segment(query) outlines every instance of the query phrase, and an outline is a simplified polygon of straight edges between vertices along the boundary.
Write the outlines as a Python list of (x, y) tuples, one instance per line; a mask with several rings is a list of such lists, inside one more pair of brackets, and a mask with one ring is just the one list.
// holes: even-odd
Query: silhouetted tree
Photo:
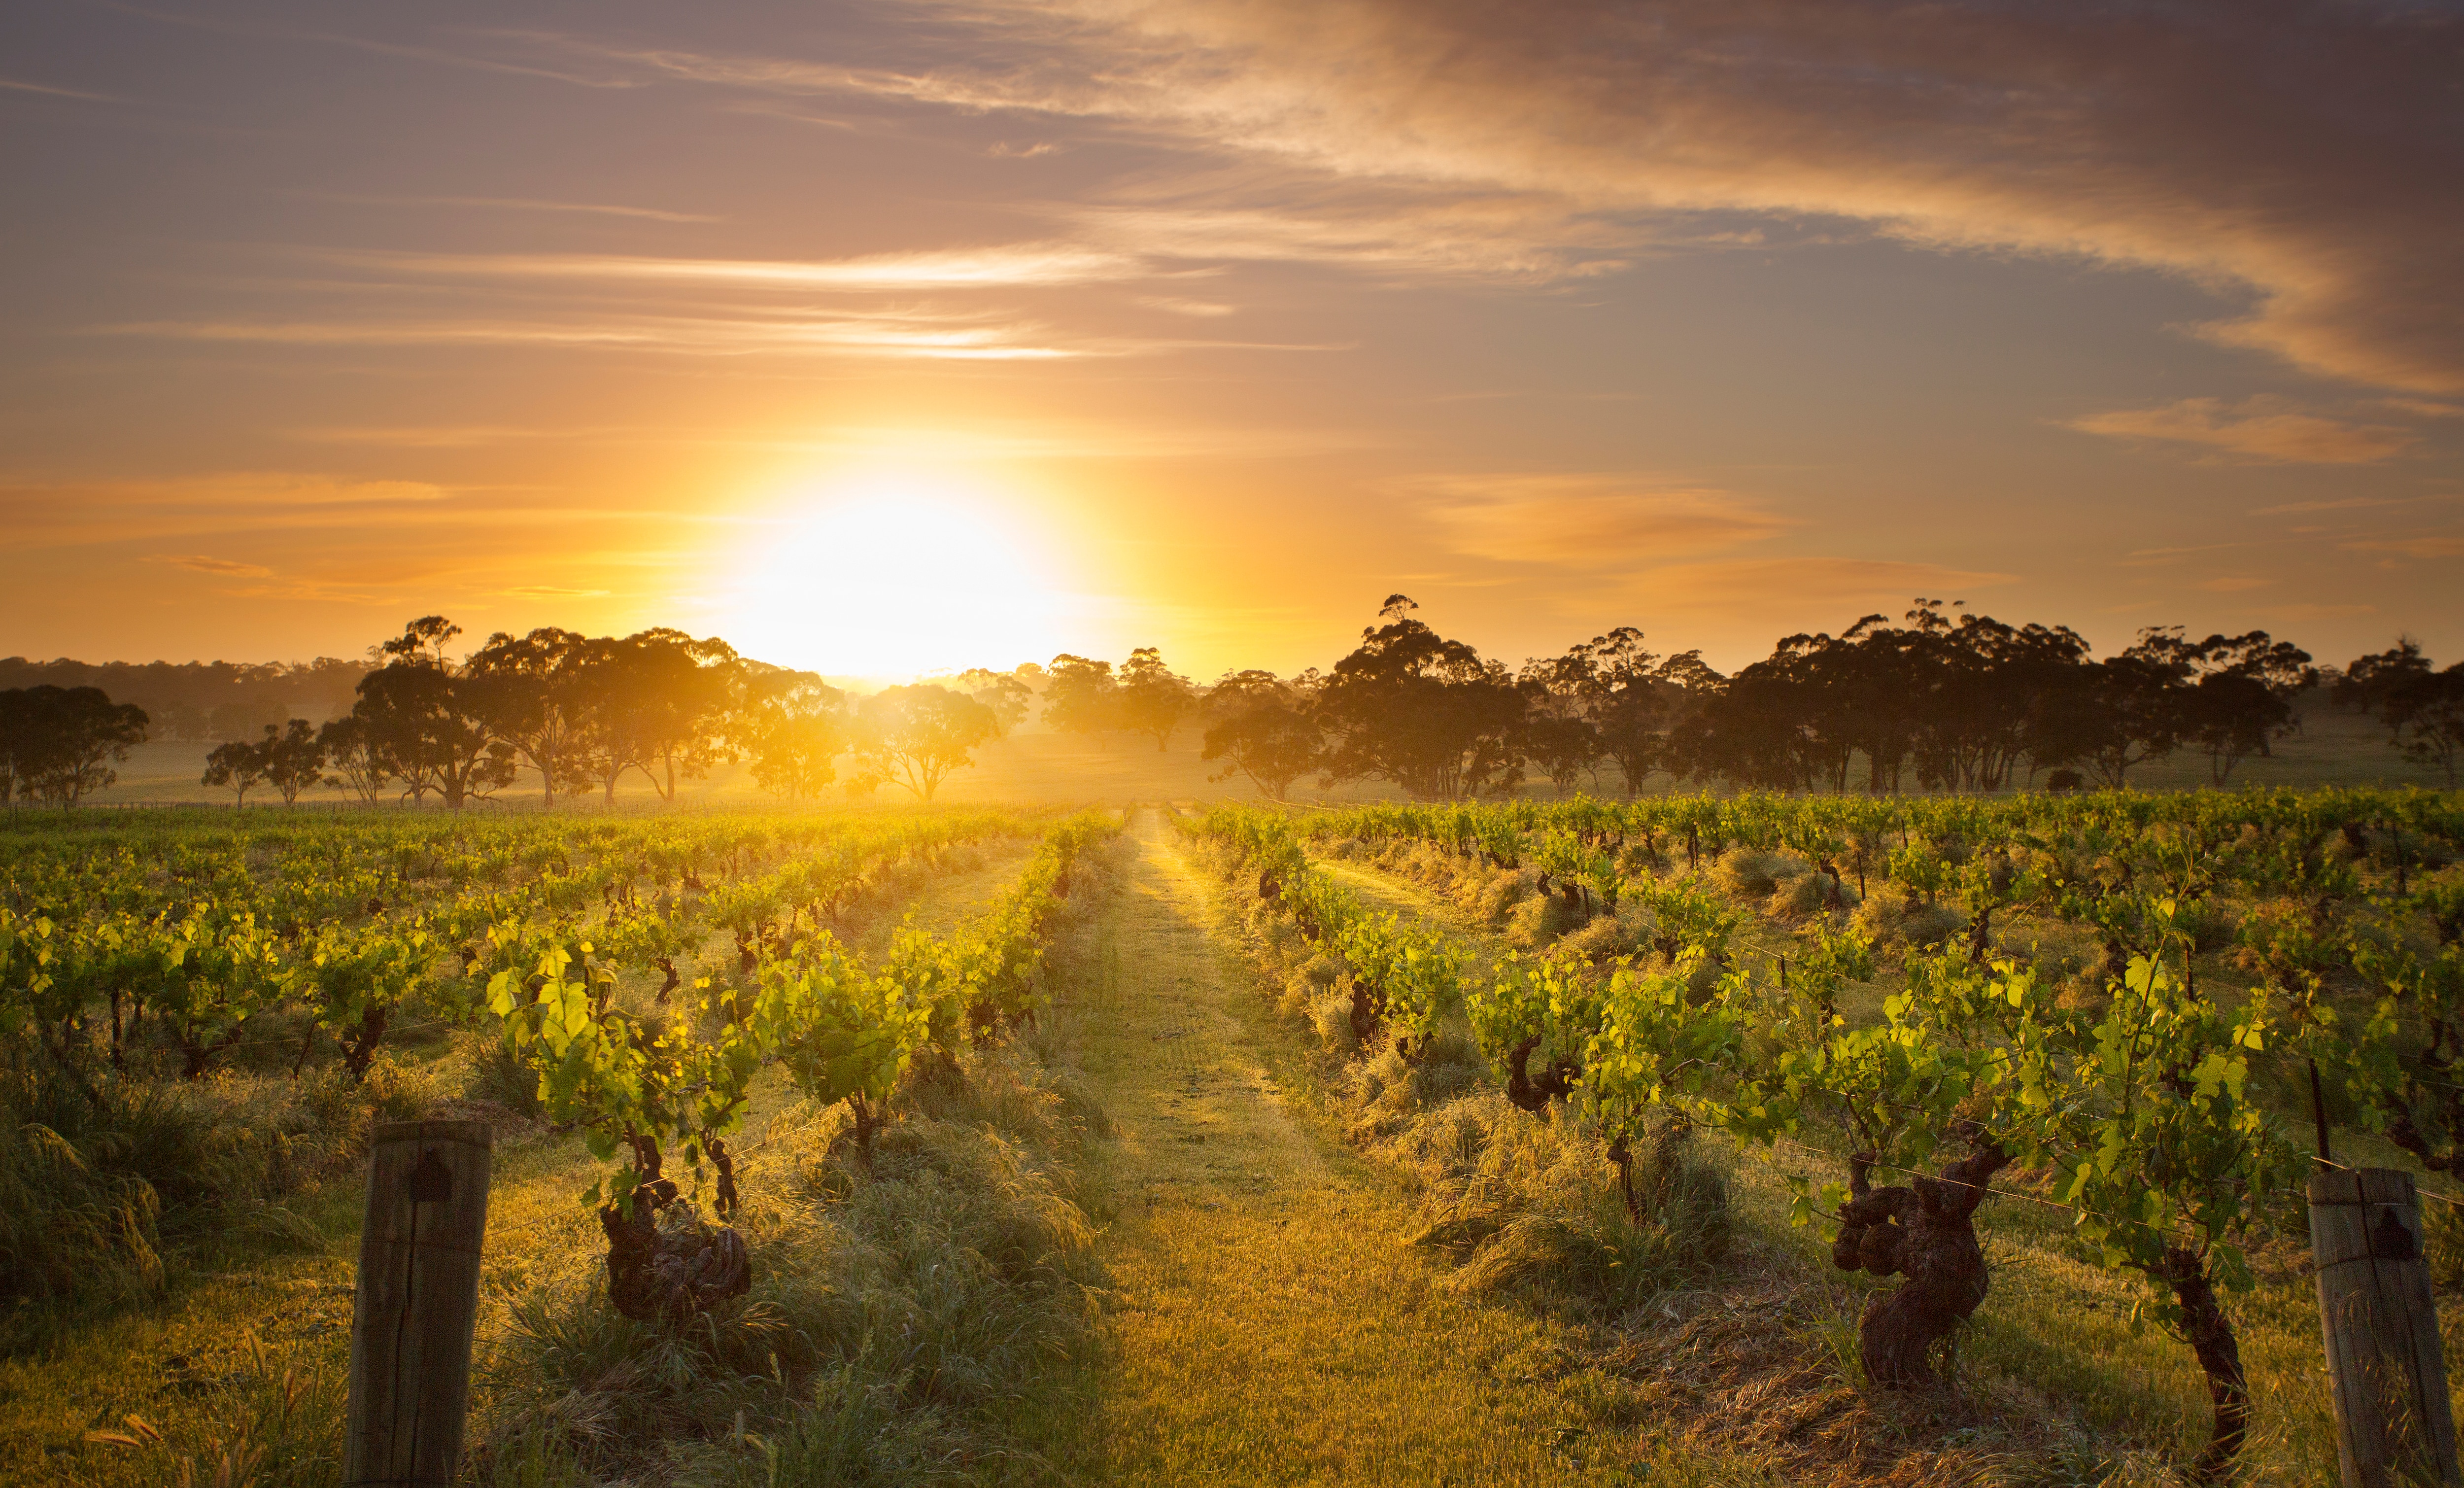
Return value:
[(571, 775), (567, 758), (582, 726), (574, 716), (574, 675), (587, 653), (588, 639), (577, 633), (547, 626), (519, 636), (496, 632), (464, 662), (462, 679), (473, 705), (495, 738), (512, 746), (541, 777), (544, 806), (554, 806), (557, 782)]
[(850, 744), (864, 782), (897, 784), (928, 802), (949, 772), (971, 765), (973, 748), (995, 736), (999, 724), (991, 707), (972, 698), (932, 683), (889, 688), (860, 701)]
[(1202, 706), (1211, 722), (1204, 734), (1201, 758), (1209, 762), (1223, 760), (1226, 767), (1208, 778), (1220, 782), (1241, 774), (1267, 797), (1286, 801), (1292, 782), (1321, 766), (1325, 741), (1310, 710), (1310, 688), (1284, 681), (1268, 671), (1253, 670), (1226, 674), (1209, 692)]
[(1364, 629), (1361, 645), (1336, 664), (1325, 681), (1317, 711), (1330, 742), (1324, 772), (1328, 779), (1388, 779), (1422, 798), (1453, 799), (1509, 790), (1523, 779), (1520, 746), (1526, 701), (1504, 664), (1483, 659), (1469, 644), (1444, 638), (1409, 614), (1416, 602), (1397, 593), (1379, 611), (1385, 625)]
[(817, 674), (748, 663), (746, 671), (744, 710), (739, 726), (751, 759), (751, 774), (762, 788), (790, 799), (809, 798), (836, 778), (834, 761), (847, 745), (841, 719), (845, 694), (824, 683)]
[(2457, 785), (2459, 757), (2464, 755), (2464, 662), (2435, 671), (2417, 642), (2406, 636), (2394, 649), (2354, 660), (2336, 691), (2340, 700), (2357, 702), (2377, 716), (2389, 731), (2389, 743), (2414, 764), (2442, 771), (2450, 788)]
[(1042, 669), (1030, 663), (1017, 672), (1004, 673), (982, 668), (971, 668), (951, 679), (951, 686), (983, 703), (994, 711), (1000, 733), (1004, 736), (1023, 721), (1034, 702), (1034, 690), (1021, 673), (1031, 669), (1040, 675)]
[[(233, 741), (216, 745), (209, 754), (199, 782), (207, 788), (234, 789), (236, 807), (244, 807), (246, 794), (266, 783), (266, 757), (260, 742)], [(271, 734), (275, 731), (269, 724), (265, 732)]]
[(1171, 672), (1162, 661), (1157, 648), (1136, 648), (1119, 671), (1118, 715), (1124, 727), (1155, 737), (1159, 753), (1167, 748), (1169, 738), (1195, 708), (1198, 700), (1189, 680)]
[(1099, 736), (1122, 727), (1120, 688), (1109, 662), (1065, 654), (1055, 656), (1046, 673), (1043, 711), (1044, 722), (1056, 732)]
[(115, 704), (100, 688), (38, 685), (0, 692), (0, 799), (53, 801), (69, 808), (89, 792), (109, 787), (118, 777), (111, 765), (126, 760), (132, 748), (147, 737), (148, 715), (133, 704)]
[(320, 781), (327, 755), (316, 725), (303, 719), (291, 719), (281, 729), (268, 728), (264, 739), (257, 746), (262, 761), (265, 782), (281, 795), (286, 806), (295, 806), (301, 791)]
[(319, 740), (327, 759), (339, 771), (324, 782), (329, 788), (349, 790), (363, 806), (376, 804), (385, 787), (396, 777), (389, 759), (363, 717), (354, 714), (326, 722), (319, 731)]
[(2031, 733), (2030, 754), (2043, 766), (2081, 766), (2110, 789), (2125, 787), (2130, 767), (2172, 753), (2192, 723), (2186, 705), (2192, 657), (2177, 628), (2151, 627), (2142, 631), (2138, 643), (2118, 655), (2079, 668), (2041, 699)]
[(389, 774), (404, 781), (416, 797), (434, 790), (447, 807), (456, 810), (513, 782), (517, 769), (515, 749), (495, 737), (478, 711), (477, 688), (464, 686), (444, 648), (459, 629), (437, 615), (410, 622), (402, 636), (380, 645), (378, 653), (392, 659), (362, 680), (353, 715), (361, 720), (370, 747), (380, 754)]

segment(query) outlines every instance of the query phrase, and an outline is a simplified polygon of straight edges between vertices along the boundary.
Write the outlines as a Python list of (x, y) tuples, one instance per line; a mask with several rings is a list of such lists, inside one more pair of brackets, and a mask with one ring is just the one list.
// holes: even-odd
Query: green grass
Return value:
[(1419, 1224), (1396, 1173), (1359, 1156), (1341, 1139), (1341, 1114), (1320, 1097), (1302, 1036), (1274, 1019), (1248, 968), (1234, 959), (1206, 886), (1148, 813), (1116, 935), (1122, 976), (1108, 1004), (1089, 1007), (1079, 1057), (1119, 1132), (1109, 1177), (1121, 1211), (1102, 1249), (1115, 1289), (1103, 1357), (1084, 1385), (1091, 1405), (1080, 1421), (1054, 1424), (1051, 1455), (1070, 1482), (1274, 1484), (1631, 1483), (1633, 1464), (1651, 1455), (1646, 1432), (1621, 1414), (1633, 1394), (1580, 1360), (1584, 1335), (1578, 1323), (1448, 1289), (1443, 1260), (1406, 1242)]

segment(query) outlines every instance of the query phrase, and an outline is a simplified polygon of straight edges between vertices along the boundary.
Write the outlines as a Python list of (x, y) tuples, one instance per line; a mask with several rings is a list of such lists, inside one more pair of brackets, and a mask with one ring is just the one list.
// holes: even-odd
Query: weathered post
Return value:
[(2413, 1180), (2402, 1170), (2365, 1168), (2321, 1170), (2309, 1178), (2309, 1213), (2343, 1488), (2409, 1488), (2409, 1484), (2459, 1484), (2455, 1435)]
[(492, 1130), (479, 1121), (383, 1123), (374, 1132), (354, 1313), (342, 1481), (349, 1488), (451, 1488), (460, 1465), (492, 1155)]

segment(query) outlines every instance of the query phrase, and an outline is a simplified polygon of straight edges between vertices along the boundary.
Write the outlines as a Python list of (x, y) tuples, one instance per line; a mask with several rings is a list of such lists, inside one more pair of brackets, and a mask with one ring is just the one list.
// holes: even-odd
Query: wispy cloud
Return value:
[(698, 318), (632, 316), (572, 322), (518, 320), (340, 320), (302, 322), (153, 322), (97, 327), (100, 334), (192, 341), (279, 344), (414, 346), (487, 345), (726, 354), (824, 351), (887, 357), (950, 360), (1051, 360), (1080, 356), (1128, 353), (1142, 348), (1130, 344), (1063, 346), (1039, 341), (1042, 328), (1031, 323), (987, 324), (909, 319), (840, 317)]
[(2323, 512), (2387, 507), (2409, 503), (2391, 498), (2350, 497), (2279, 503), (2251, 510), (2251, 516), (2304, 515)]
[(199, 572), (225, 577), (269, 577), (275, 571), (265, 566), (205, 555), (159, 555), (152, 561)]
[(653, 281), (727, 287), (865, 291), (1062, 285), (1135, 277), (1142, 268), (1133, 258), (1109, 251), (1065, 241), (894, 253), (824, 260), (761, 260), (577, 255), (321, 254), (327, 259), (415, 275), (517, 279)]
[(2390, 426), (2360, 424), (2285, 409), (2274, 399), (2253, 398), (2236, 405), (2214, 398), (2191, 398), (2154, 408), (2112, 411), (2072, 419), (2064, 427), (2104, 436), (2192, 445), (2233, 458), (2279, 463), (2370, 464), (2402, 453), (2418, 441), (2410, 432)]
[(58, 98), (76, 100), (107, 103), (126, 103), (132, 101), (116, 96), (59, 86), (0, 77), (0, 91)]
[(300, 192), (296, 194), (317, 200), (357, 205), (532, 211), (634, 218), (682, 224), (715, 223), (724, 220), (720, 216), (634, 206), (526, 198), (436, 195), (394, 195), (329, 192)]
[(1721, 491), (1613, 475), (1506, 475), (1432, 477), (1408, 484), (1446, 545), (1458, 553), (1504, 561), (1586, 568), (1629, 566), (1658, 558), (1718, 550), (1772, 536), (1794, 523)]
[(2464, 557), (2464, 536), (2446, 534), (2433, 534), (2404, 537), (2378, 538), (2347, 542), (2340, 545), (2350, 551), (2379, 553), (2427, 559)]
[(2358, 383), (2432, 395), (2464, 390), (2464, 283), (2452, 272), (2453, 245), (2464, 236), (2464, 196), (2444, 187), (2464, 169), (2464, 108), (2449, 75), (2464, 19), (2440, 11), (2257, 0), (2226, 13), (2196, 7), (2118, 13), (2107, 7), (1843, 6), (1836, 0), (1571, 0), (1539, 8), (1458, 0), (986, 0), (945, 12), (951, 43), (895, 67), (610, 46), (540, 35), (529, 44), (629, 76), (771, 96), (831, 94), (1097, 121), (1288, 167), (1299, 178), (1378, 184), (1397, 190), (1509, 192), (1535, 261), (1604, 216), (1734, 211), (1772, 220), (1830, 219), (1929, 248), (2010, 250), (2167, 271), (2227, 292), (2245, 308), (2204, 333)]

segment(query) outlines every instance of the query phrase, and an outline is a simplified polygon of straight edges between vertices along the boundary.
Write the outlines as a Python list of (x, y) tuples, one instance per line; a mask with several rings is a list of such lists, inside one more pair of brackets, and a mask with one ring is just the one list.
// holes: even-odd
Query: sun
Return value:
[(1046, 544), (1021, 523), (1018, 499), (962, 477), (882, 471), (834, 480), (788, 498), (758, 523), (722, 606), (730, 617), (721, 633), (749, 657), (842, 676), (897, 679), (1047, 657), (1066, 647), (1069, 602)]

